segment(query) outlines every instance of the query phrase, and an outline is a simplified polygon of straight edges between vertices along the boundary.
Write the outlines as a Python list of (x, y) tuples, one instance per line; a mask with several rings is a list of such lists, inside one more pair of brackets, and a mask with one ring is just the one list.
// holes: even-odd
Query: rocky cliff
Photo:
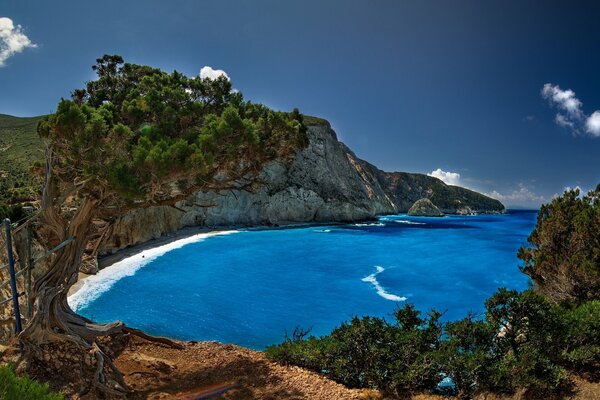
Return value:
[(115, 222), (111, 232), (101, 246), (101, 254), (110, 253), (133, 244), (141, 243), (187, 226), (223, 227), (241, 226), (277, 225), (312, 222), (346, 222), (370, 219), (381, 214), (405, 212), (419, 199), (428, 198), (444, 213), (476, 213), (501, 212), (505, 209), (500, 202), (475, 192), (455, 186), (448, 186), (438, 179), (421, 174), (396, 172), (388, 173), (357, 157), (349, 148), (339, 141), (328, 123), (319, 119), (308, 126), (309, 146), (298, 152), (290, 166), (276, 161), (267, 165), (261, 173), (261, 178), (265, 183), (260, 189), (252, 193), (243, 191), (199, 192), (174, 207), (157, 207), (136, 210)]

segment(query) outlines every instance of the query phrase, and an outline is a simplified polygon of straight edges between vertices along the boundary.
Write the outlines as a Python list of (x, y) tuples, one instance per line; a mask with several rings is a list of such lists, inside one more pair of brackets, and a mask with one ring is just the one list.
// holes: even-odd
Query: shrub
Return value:
[(564, 334), (561, 345), (562, 351), (561, 356), (563, 364), (578, 372), (589, 374), (596, 379), (600, 378), (600, 301), (594, 300), (572, 308), (565, 308), (561, 309), (561, 320), (564, 326), (563, 330)]
[[(468, 398), (483, 392), (511, 394), (521, 389), (537, 397), (565, 394), (572, 386), (566, 366), (593, 374), (598, 370), (600, 349), (600, 301), (589, 302), (570, 309), (552, 305), (543, 297), (531, 290), (520, 293), (516, 291), (501, 289), (486, 302), (485, 318), (470, 316), (462, 320), (440, 324), (440, 313), (432, 312), (425, 318), (410, 304), (396, 310), (393, 323), (374, 317), (355, 318), (335, 329), (328, 336), (304, 338), (305, 332), (286, 339), (282, 344), (267, 348), (267, 356), (273, 360), (314, 370), (350, 387), (378, 389), (385, 393), (401, 396), (417, 392), (448, 392), (461, 398)], [(440, 385), (444, 378), (449, 378), (453, 384), (449, 387)]]
[(359, 388), (374, 388), (393, 393), (413, 392), (433, 389), (441, 379), (435, 353), (439, 347), (441, 332), (441, 327), (439, 323), (440, 313), (432, 312), (425, 318), (421, 318), (420, 314), (411, 304), (397, 310), (394, 315), (395, 320), (393, 324), (388, 323), (385, 319), (372, 317), (355, 318), (337, 328), (329, 336), (304, 338), (300, 336), (286, 339), (281, 345), (271, 346), (266, 350), (267, 356), (276, 361), (301, 366), (324, 374), (333, 379), (350, 387)]
[(2, 366), (0, 369), (0, 399), (7, 400), (62, 400), (65, 398), (60, 394), (50, 392), (47, 385), (38, 382), (26, 376), (21, 377), (17, 377), (14, 372), (13, 369), (7, 366)]

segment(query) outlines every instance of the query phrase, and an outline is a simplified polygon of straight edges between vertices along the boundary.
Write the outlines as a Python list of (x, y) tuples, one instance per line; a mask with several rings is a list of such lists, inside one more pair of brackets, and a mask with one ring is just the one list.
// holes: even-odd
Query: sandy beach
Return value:
[[(190, 238), (199, 234), (218, 234), (222, 232), (230, 231), (233, 229), (214, 229), (203, 227), (185, 227), (177, 231), (165, 234), (160, 237), (119, 250), (115, 253), (102, 256), (98, 258), (98, 262), (99, 272), (119, 262), (148, 250), (161, 246), (169, 244), (178, 240)], [(76, 293), (83, 287), (86, 280), (91, 277), (95, 276), (95, 274), (87, 274), (79, 272), (78, 277), (78, 281), (69, 289), (69, 298)]]

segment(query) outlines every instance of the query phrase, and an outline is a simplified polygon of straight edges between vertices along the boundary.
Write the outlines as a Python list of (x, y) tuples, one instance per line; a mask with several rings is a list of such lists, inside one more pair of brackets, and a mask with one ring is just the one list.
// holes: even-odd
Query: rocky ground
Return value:
[[(182, 343), (183, 349), (177, 349), (135, 337), (129, 337), (105, 343), (113, 350), (117, 367), (124, 373), (126, 382), (135, 391), (127, 398), (136, 399), (198, 399), (200, 394), (214, 388), (229, 384), (234, 387), (212, 399), (242, 400), (259, 399), (266, 400), (382, 400), (387, 398), (375, 391), (349, 389), (318, 374), (297, 367), (280, 365), (267, 360), (263, 353), (241, 347), (213, 342), (194, 342)], [(569, 398), (575, 400), (600, 400), (600, 383), (590, 383), (576, 378), (577, 391)], [(479, 395), (475, 400), (523, 400), (527, 398), (521, 394), (513, 397), (500, 397), (492, 395)], [(9, 354), (16, 355), (16, 349), (4, 348), (0, 347), (0, 362), (6, 362)], [(410, 400), (442, 400), (441, 396), (417, 395)], [(74, 394), (71, 398), (89, 400), (98, 398), (98, 394), (89, 393), (81, 398)], [(51, 382), (51, 386), (60, 386), (64, 389), (66, 383)]]

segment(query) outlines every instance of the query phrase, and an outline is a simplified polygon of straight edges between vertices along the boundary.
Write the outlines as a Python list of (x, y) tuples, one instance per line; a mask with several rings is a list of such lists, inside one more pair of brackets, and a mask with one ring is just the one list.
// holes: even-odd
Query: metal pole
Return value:
[(27, 268), (26, 279), (27, 313), (27, 317), (29, 320), (32, 316), (32, 306), (33, 306), (31, 289), (32, 283), (32, 271), (33, 267), (32, 248), (32, 238), (31, 225), (28, 220), (26, 228), (27, 240), (26, 247), (27, 245)]
[(15, 322), (16, 333), (19, 334), (22, 330), (21, 321), (21, 317), (19, 305), (17, 288), (15, 272), (13, 251), (12, 250), (12, 241), (11, 232), (10, 219), (6, 218), (4, 221), (6, 236), (6, 240), (8, 260), (9, 266), (10, 280), (10, 284), (12, 292), (13, 305), (14, 309), (16, 324)]

